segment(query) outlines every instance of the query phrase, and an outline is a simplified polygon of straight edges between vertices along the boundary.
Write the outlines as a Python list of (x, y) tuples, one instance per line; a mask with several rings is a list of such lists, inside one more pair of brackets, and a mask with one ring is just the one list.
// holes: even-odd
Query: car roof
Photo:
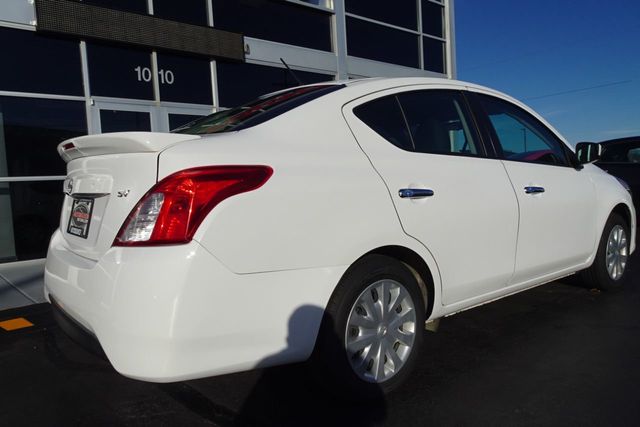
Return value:
[(442, 77), (375, 77), (349, 80), (341, 80), (333, 82), (327, 82), (323, 84), (334, 84), (346, 86), (347, 91), (337, 91), (334, 96), (357, 97), (358, 94), (363, 95), (374, 93), (380, 91), (406, 86), (421, 85), (427, 86), (431, 85), (446, 88), (463, 90), (467, 89), (493, 95), (512, 102), (529, 109), (526, 105), (508, 95), (493, 89), (473, 83)]
[(391, 89), (414, 86), (434, 86), (434, 89), (447, 89), (468, 90), (494, 96), (510, 102), (522, 108), (531, 114), (553, 131), (565, 144), (568, 148), (573, 149), (573, 146), (549, 123), (541, 116), (527, 105), (516, 99), (506, 94), (487, 87), (472, 83), (448, 78), (430, 77), (394, 77), (390, 78), (378, 77), (370, 78), (338, 81), (324, 83), (327, 84), (334, 84), (346, 86), (345, 88), (334, 92), (327, 96), (332, 97), (346, 103), (364, 96)]
[(367, 78), (344, 80), (336, 81), (335, 84), (342, 84), (349, 87), (359, 86), (362, 87), (368, 86), (373, 87), (383, 86), (388, 87), (415, 85), (441, 85), (465, 87), (471, 87), (496, 92), (492, 89), (468, 82), (442, 77), (370, 77), (372, 78)]

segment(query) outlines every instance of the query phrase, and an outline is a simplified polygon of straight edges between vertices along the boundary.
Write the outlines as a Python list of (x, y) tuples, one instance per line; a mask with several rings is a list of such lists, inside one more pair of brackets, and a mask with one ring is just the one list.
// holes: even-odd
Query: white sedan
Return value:
[(425, 323), (580, 271), (591, 286), (614, 290), (623, 284), (628, 257), (635, 249), (636, 217), (631, 197), (624, 184), (592, 164), (581, 165), (569, 145), (535, 112), (505, 95), (480, 86), (443, 79), (405, 78), (333, 82), (300, 87), (271, 94), (238, 108), (215, 113), (169, 133), (117, 133), (79, 137), (64, 142), (57, 148), (69, 167), (60, 227), (52, 237), (46, 261), (45, 295), (61, 316), (96, 338), (115, 369), (127, 376), (156, 383), (191, 379), (310, 359), (323, 382), (342, 393), (364, 396), (397, 388), (418, 361)]

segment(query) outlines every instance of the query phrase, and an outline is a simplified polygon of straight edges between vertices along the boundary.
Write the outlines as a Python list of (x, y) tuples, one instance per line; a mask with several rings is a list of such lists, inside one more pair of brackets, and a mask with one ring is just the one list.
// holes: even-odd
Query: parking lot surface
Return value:
[(408, 385), (390, 396), (366, 403), (345, 403), (332, 398), (308, 379), (307, 366), (301, 364), (171, 384), (153, 384), (128, 379), (116, 373), (108, 362), (76, 345), (53, 322), (49, 306), (44, 304), (0, 312), (0, 382), (3, 392), (0, 401), (0, 425), (102, 425), (327, 426), (350, 425), (356, 426), (565, 425), (640, 425), (640, 257), (635, 255), (632, 261), (628, 286), (618, 293), (602, 293), (581, 287), (572, 280), (556, 282), (444, 319), (437, 333), (425, 332), (426, 343), (421, 365)]

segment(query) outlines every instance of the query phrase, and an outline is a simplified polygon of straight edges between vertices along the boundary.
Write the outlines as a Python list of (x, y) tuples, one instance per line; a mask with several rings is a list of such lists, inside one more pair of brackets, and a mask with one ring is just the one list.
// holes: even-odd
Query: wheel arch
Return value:
[[(628, 277), (628, 274), (624, 275), (624, 265), (622, 265), (623, 274), (614, 278), (610, 269), (608, 253), (610, 234), (613, 226), (622, 221), (626, 223), (630, 234), (627, 241), (630, 252), (633, 252), (635, 239), (635, 211), (627, 201), (618, 201), (608, 211), (604, 211), (608, 213), (604, 222), (600, 230), (600, 238), (591, 259), (588, 267), (580, 272), (581, 279), (587, 286), (605, 291), (614, 291), (620, 289), (624, 281), (624, 277)], [(614, 216), (616, 218), (613, 223)]]
[(632, 254), (635, 250), (636, 244), (635, 240), (636, 238), (636, 223), (635, 210), (632, 204), (626, 200), (619, 200), (611, 203), (611, 206), (604, 217), (603, 216), (599, 229), (598, 227), (599, 232), (598, 236), (601, 236), (608, 220), (614, 214), (620, 215), (626, 223), (629, 228), (630, 236), (630, 245), (629, 247)]
[(599, 211), (596, 230), (597, 232), (593, 252), (590, 256), (585, 264), (585, 269), (592, 265), (596, 257), (598, 249), (606, 224), (610, 217), (614, 214), (620, 215), (627, 224), (630, 231), (630, 250), (632, 254), (635, 250), (636, 226), (635, 211), (629, 203), (625, 200), (616, 200)]
[(408, 267), (411, 272), (414, 276), (422, 292), (426, 311), (425, 318), (427, 320), (433, 311), (435, 299), (435, 293), (434, 278), (431, 270), (423, 258), (413, 250), (403, 246), (393, 245), (389, 245), (376, 248), (368, 252), (358, 259), (354, 264), (360, 259), (369, 255), (375, 254), (388, 256), (401, 262)]
[(633, 226), (632, 221), (632, 214), (630, 208), (624, 203), (619, 203), (611, 210), (611, 214), (610, 215), (614, 213), (619, 214), (625, 220), (627, 224), (630, 228)]

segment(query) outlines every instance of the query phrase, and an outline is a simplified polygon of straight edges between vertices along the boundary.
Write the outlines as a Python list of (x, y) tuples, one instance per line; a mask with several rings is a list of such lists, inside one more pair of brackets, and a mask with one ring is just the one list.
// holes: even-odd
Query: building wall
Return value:
[(284, 59), (303, 83), (374, 76), (403, 76), (418, 75), (455, 77), (452, 20), (452, 0), (254, 0), (72, 0), (92, 5), (142, 14), (150, 14), (164, 19), (220, 29), (244, 34), (245, 62), (233, 62), (222, 59), (46, 34), (38, 31), (33, 0), (1, 0), (0, 5), (0, 44), (3, 48), (3, 65), (0, 69), (0, 263), (45, 257), (49, 236), (58, 225), (65, 165), (54, 150), (59, 142), (78, 135), (127, 130), (168, 131), (199, 116), (246, 102), (261, 94), (298, 85), (279, 59)]

